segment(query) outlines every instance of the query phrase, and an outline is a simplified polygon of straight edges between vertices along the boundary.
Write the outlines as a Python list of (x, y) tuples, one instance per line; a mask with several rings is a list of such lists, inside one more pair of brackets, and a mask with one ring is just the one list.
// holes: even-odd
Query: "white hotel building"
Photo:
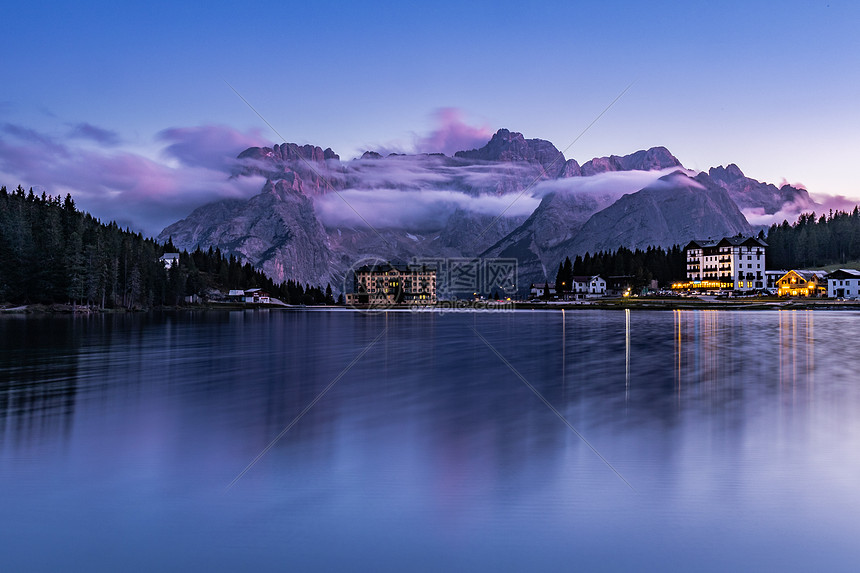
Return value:
[(687, 283), (684, 287), (692, 289), (748, 291), (765, 288), (765, 252), (767, 245), (763, 240), (756, 237), (735, 236), (716, 240), (693, 240), (684, 248), (687, 267)]

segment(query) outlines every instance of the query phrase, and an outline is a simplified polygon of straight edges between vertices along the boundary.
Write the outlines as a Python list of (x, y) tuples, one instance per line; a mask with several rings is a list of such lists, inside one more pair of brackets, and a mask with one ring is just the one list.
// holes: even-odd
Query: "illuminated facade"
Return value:
[(402, 304), (433, 304), (437, 302), (436, 293), (436, 269), (423, 265), (398, 265), (386, 263), (377, 265), (365, 265), (355, 270), (354, 277), (354, 292), (347, 295), (348, 302), (352, 304), (381, 304), (385, 305)]
[(765, 252), (768, 245), (761, 238), (737, 236), (723, 238), (719, 240), (693, 240), (684, 248), (687, 270), (687, 283), (677, 283), (674, 288), (713, 290), (751, 291), (765, 288)]
[(827, 288), (825, 278), (825, 273), (819, 271), (803, 270), (791, 270), (777, 281), (778, 292), (779, 296), (801, 297), (809, 297), (824, 296), (827, 292)]

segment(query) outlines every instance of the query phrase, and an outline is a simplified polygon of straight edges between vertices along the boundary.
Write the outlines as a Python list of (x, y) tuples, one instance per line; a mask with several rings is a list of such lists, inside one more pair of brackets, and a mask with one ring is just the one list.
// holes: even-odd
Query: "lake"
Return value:
[(0, 553), (3, 571), (251, 571), (600, 571), (857, 570), (860, 503), (860, 313), (849, 311), (640, 311), (392, 312), (369, 314), (342, 310), (248, 311), (45, 317), (0, 317)]

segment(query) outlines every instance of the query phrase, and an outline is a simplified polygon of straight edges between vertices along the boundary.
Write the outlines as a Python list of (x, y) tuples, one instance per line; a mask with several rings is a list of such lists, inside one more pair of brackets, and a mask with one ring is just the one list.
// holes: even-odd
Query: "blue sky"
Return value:
[[(749, 176), (774, 183), (801, 182), (813, 193), (860, 197), (853, 168), (860, 151), (860, 6), (847, 1), (749, 3), (743, 2), (543, 2), (528, 6), (521, 2), (345, 3), (246, 3), (233, 5), (186, 2), (152, 3), (136, 7), (114, 2), (7, 4), (0, 9), (3, 81), (0, 90), (0, 171), (5, 185), (41, 185), (51, 193), (71, 191), (84, 206), (105, 217), (123, 219), (121, 199), (160, 198), (152, 204), (174, 214), (206, 198), (206, 185), (184, 192), (189, 179), (205, 180), (204, 173), (179, 174), (187, 164), (164, 149), (180, 135), (218, 126), (230, 134), (203, 138), (203, 144), (221, 140), (226, 148), (279, 139), (225, 84), (232, 84), (289, 141), (331, 147), (346, 160), (369, 148), (413, 150), (417, 141), (439, 128), (440, 109), (455, 108), (464, 123), (491, 133), (502, 126), (551, 141), (562, 150), (630, 83), (634, 85), (565, 155), (583, 162), (595, 156), (622, 154), (657, 145), (667, 146), (688, 168), (699, 169), (734, 162)], [(148, 193), (146, 180), (135, 188), (120, 176), (104, 182), (69, 174), (86, 172), (74, 162), (94, 162), (104, 173), (131, 164), (129, 180), (138, 169), (155, 169), (161, 186)], [(24, 160), (37, 149), (67, 157), (61, 174), (41, 162)]]

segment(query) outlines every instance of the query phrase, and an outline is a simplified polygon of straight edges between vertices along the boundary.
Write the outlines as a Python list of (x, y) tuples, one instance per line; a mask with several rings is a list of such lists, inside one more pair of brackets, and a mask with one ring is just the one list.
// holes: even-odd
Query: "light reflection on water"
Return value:
[[(364, 315), (340, 311), (195, 313), (0, 319), (0, 546), (12, 570), (125, 569), (473, 570), (478, 569), (849, 570), (855, 561), (860, 395), (856, 382), (858, 315), (850, 312), (594, 311)], [(635, 494), (471, 332), (474, 327), (637, 489)], [(224, 488), (385, 329), (385, 334), (232, 489)]]

